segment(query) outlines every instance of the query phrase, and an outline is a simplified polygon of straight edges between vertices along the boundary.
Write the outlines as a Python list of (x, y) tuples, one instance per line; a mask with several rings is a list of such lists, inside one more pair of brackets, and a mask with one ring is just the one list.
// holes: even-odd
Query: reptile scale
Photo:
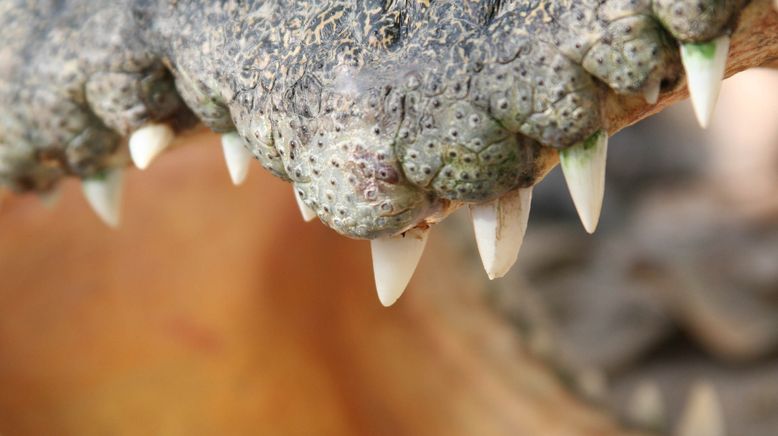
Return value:
[(142, 170), (169, 145), (176, 134), (201, 123), (220, 134), (233, 181), (241, 182), (253, 157), (272, 174), (292, 183), (303, 212), (348, 237), (371, 239), (378, 292), (383, 304), (392, 304), (403, 291), (422, 252), (429, 227), (461, 205), (471, 208), (479, 248), (489, 277), (501, 277), (515, 261), (527, 223), (532, 188), (559, 160), (586, 231), (595, 230), (603, 197), (608, 130), (605, 101), (608, 94), (640, 96), (650, 103), (682, 82), (685, 69), (699, 121), (705, 126), (712, 113), (727, 58), (728, 36), (747, 0), (590, 0), (296, 0), (2, 0), (0, 12), (0, 183), (15, 191), (51, 192), (63, 177), (80, 177), (89, 202), (108, 224), (117, 225), (121, 172), (131, 160)]

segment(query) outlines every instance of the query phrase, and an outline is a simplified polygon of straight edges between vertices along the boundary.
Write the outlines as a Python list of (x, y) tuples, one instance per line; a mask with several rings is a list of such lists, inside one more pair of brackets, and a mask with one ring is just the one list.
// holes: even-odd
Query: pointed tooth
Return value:
[(678, 427), (677, 436), (725, 436), (725, 425), (720, 403), (714, 387), (710, 382), (702, 382), (694, 385), (688, 399)]
[(114, 228), (118, 227), (120, 219), (123, 173), (122, 169), (107, 170), (103, 175), (82, 180), (82, 188), (86, 199), (91, 207), (102, 220), (106, 224), (110, 227)]
[(643, 92), (644, 99), (648, 104), (653, 105), (657, 103), (659, 96), (661, 88), (661, 82), (656, 82), (646, 85), (646, 86)]
[(242, 138), (236, 132), (232, 132), (222, 135), (221, 140), (226, 164), (233, 184), (237, 186), (243, 183), (247, 177), (253, 155), (244, 147)]
[(427, 242), (428, 229), (411, 229), (403, 235), (372, 240), (371, 245), (373, 268), (378, 296), (381, 303), (385, 306), (391, 306), (402, 295), (414, 272)]
[(132, 133), (129, 139), (129, 148), (131, 158), (136, 167), (142, 170), (147, 168), (150, 164), (152, 160), (168, 147), (174, 138), (174, 132), (171, 127), (165, 124), (150, 124), (139, 129)]
[(560, 163), (573, 201), (583, 225), (586, 231), (591, 234), (595, 231), (599, 220), (604, 195), (608, 134), (603, 130), (597, 132), (583, 142), (563, 150), (560, 153)]
[(665, 408), (661, 392), (659, 387), (656, 383), (647, 381), (639, 384), (631, 396), (627, 405), (629, 417), (637, 424), (649, 428), (663, 428), (666, 420)]
[(293, 188), (296, 201), (299, 208), (302, 216), (305, 222), (309, 222), (317, 218), (317, 213), (305, 204), (301, 197), (296, 189)]
[(532, 196), (532, 187), (515, 190), (508, 193), (496, 200), (484, 204), (470, 205), (471, 216), (478, 248), (485, 269), (489, 278), (493, 279), (503, 277), (510, 269), (516, 260), (526, 231)]
[(58, 203), (61, 196), (61, 190), (58, 188), (53, 188), (48, 191), (37, 194), (42, 204), (48, 209), (53, 209)]
[(721, 83), (724, 78), (726, 63), (729, 49), (730, 37), (725, 35), (708, 42), (699, 44), (689, 43), (681, 45), (681, 57), (686, 72), (689, 91), (696, 116), (701, 127), (707, 127), (714, 111), (719, 94)]

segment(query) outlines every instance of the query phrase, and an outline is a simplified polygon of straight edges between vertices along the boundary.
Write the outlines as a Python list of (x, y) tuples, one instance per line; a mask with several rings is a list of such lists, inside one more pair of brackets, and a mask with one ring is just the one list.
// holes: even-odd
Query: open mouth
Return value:
[[(119, 228), (123, 174), (130, 162), (143, 171), (197, 121), (219, 134), (230, 178), (236, 186), (245, 180), (253, 160), (294, 187), (294, 195), (306, 222), (317, 219), (347, 237), (370, 239), (376, 287), (382, 305), (393, 305), (405, 290), (424, 251), (430, 231), (458, 207), (468, 207), (481, 262), (490, 280), (507, 276), (516, 261), (527, 230), (533, 191), (557, 163), (585, 232), (597, 230), (605, 195), (609, 136), (690, 94), (695, 118), (703, 128), (711, 123), (723, 77), (778, 59), (777, 15), (770, 2), (627, 2), (613, 1), (592, 5), (549, 2), (546, 6), (502, 1), (488, 8), (455, 2), (387, 2), (376, 9), (347, 5), (289, 15), (280, 1), (234, 10), (211, 4), (167, 9), (144, 1), (117, 12), (108, 7), (82, 18), (86, 5), (48, 14), (27, 3), (0, 9), (8, 47), (0, 50), (0, 104), (0, 182), (13, 190), (35, 192), (48, 201), (56, 197), (56, 183), (67, 175), (80, 178), (87, 201), (106, 224)], [(763, 364), (778, 337), (769, 307), (771, 275), (751, 264), (769, 264), (760, 253), (770, 251), (750, 222), (685, 222), (685, 201), (672, 209), (684, 231), (667, 236), (669, 253), (651, 244), (661, 236), (626, 233), (613, 236), (614, 244), (643, 248), (619, 251), (616, 265), (606, 241), (572, 254), (565, 248), (524, 272), (551, 289), (593, 286), (582, 270), (610, 273), (610, 289), (633, 282), (658, 291), (624, 304), (636, 313), (634, 320), (600, 320), (599, 332), (620, 331), (633, 354), (616, 363), (576, 361), (576, 347), (597, 353), (596, 340), (575, 336), (596, 333), (548, 310), (557, 331), (528, 331), (528, 342), (537, 341), (550, 364), (577, 380), (581, 369), (589, 371), (577, 387), (596, 398), (602, 372), (615, 375), (625, 390), (639, 384), (635, 410), (616, 409), (628, 419), (653, 429), (666, 430), (674, 419), (693, 429), (701, 419), (709, 425), (703, 434), (718, 435), (715, 394), (707, 383), (698, 384), (690, 425), (678, 416), (665, 417), (657, 398), (684, 378), (686, 361), (719, 368), (705, 353)], [(749, 277), (763, 295), (738, 300), (722, 291), (717, 298), (700, 303), (701, 295), (733, 277)], [(727, 258), (727, 249), (743, 242), (749, 240), (755, 262)], [(696, 238), (699, 225), (711, 233), (734, 232), (727, 245)], [(343, 83), (343, 68), (377, 72), (363, 83)], [(521, 311), (505, 313), (522, 325), (542, 325), (549, 321)], [(570, 345), (559, 354), (544, 348), (545, 334)], [(721, 324), (727, 326), (718, 337), (699, 334)], [(699, 242), (708, 254), (683, 251)], [(658, 382), (639, 383), (644, 374), (656, 374)], [(601, 397), (598, 401), (618, 403), (617, 397)]]

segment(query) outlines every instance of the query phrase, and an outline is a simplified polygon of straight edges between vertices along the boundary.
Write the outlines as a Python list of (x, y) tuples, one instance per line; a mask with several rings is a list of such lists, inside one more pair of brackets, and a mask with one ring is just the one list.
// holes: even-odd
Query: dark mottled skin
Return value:
[(643, 0), (480, 0), (247, 1), (121, 0), (0, 0), (0, 182), (18, 190), (47, 190), (66, 174), (89, 178), (110, 167), (126, 164), (121, 139), (148, 122), (169, 122), (179, 130), (193, 124), (192, 113), (215, 132), (237, 131), (262, 165), (276, 175), (293, 182), (299, 194), (327, 225), (350, 237), (369, 238), (398, 233), (434, 216), (452, 202), (482, 202), (539, 181), (554, 150), (581, 142), (603, 126), (601, 106), (605, 93), (639, 94), (652, 85), (672, 86), (681, 75), (677, 43), (705, 41), (725, 33), (746, 0), (655, 1)]

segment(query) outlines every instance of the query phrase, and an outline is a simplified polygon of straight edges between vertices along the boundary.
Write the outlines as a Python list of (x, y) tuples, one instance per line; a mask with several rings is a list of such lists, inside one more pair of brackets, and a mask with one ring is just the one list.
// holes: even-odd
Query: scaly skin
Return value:
[(100, 0), (4, 0), (0, 5), (0, 40), (9, 42), (0, 53), (0, 182), (18, 190), (49, 190), (62, 176), (93, 177), (113, 166), (127, 164), (121, 149), (122, 137), (150, 122), (166, 122), (181, 130), (193, 124), (193, 114), (217, 133), (236, 130), (262, 166), (294, 185), (298, 193), (328, 226), (352, 238), (373, 238), (394, 234), (438, 220), (454, 204), (492, 200), (511, 190), (536, 184), (555, 161), (557, 150), (579, 143), (600, 129), (606, 129), (603, 107), (607, 94), (635, 95), (661, 83), (663, 91), (674, 87), (681, 74), (677, 43), (706, 41), (728, 32), (746, 0), (655, 1), (643, 0), (486, 0), (244, 1)]

